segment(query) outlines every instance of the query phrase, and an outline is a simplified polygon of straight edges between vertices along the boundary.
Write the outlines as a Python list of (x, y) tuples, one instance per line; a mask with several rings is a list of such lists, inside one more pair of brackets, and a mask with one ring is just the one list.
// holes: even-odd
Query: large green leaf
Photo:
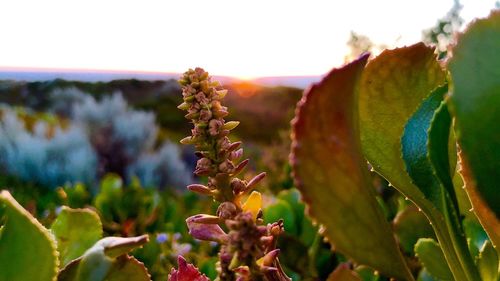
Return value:
[(297, 113), (293, 123), (293, 139), (291, 160), (297, 185), (303, 195), (311, 216), (325, 227), (324, 234), (338, 251), (348, 255), (357, 262), (373, 267), (385, 274), (403, 280), (413, 280), (395, 242), (393, 234), (375, 198), (375, 191), (370, 182), (366, 164), (361, 152), (358, 126), (357, 95), (360, 78), (368, 57), (367, 55), (339, 69), (334, 69), (318, 84), (309, 89), (297, 106)]
[(375, 170), (383, 176), (394, 186), (422, 208), (421, 202), (423, 195), (413, 183), (405, 170), (401, 154), (401, 147), (400, 142), (404, 127), (409, 117), (413, 114), (424, 99), (437, 87), (445, 83), (445, 74), (436, 60), (433, 48), (427, 47), (422, 43), (411, 46), (392, 50), (386, 50), (368, 64), (362, 78), (359, 99), (359, 107), (361, 142), (363, 151), (365, 156)]
[(45, 228), (19, 204), (15, 200), (8, 191), (0, 191), (0, 209), (3, 205), (4, 224), (0, 233), (0, 281), (24, 281), (28, 280), (51, 281), (56, 279), (58, 267), (58, 259), (56, 249), (56, 243), (49, 231)]
[(449, 67), (453, 81), (453, 89), (450, 101), (451, 109), (456, 121), (455, 128), (458, 141), (462, 150), (461, 156), (464, 181), (475, 212), (496, 246), (500, 247), (500, 201), (498, 179), (498, 169), (500, 165), (500, 59), (498, 53), (500, 49), (500, 10), (491, 14), (489, 18), (476, 21), (469, 26), (465, 33), (460, 36), (453, 52), (453, 56), (449, 63)]
[(51, 229), (57, 240), (58, 250), (60, 254), (60, 260), (63, 267), (72, 260), (77, 258), (83, 254), (88, 249), (94, 245), (102, 236), (102, 227), (98, 214), (89, 209), (72, 209), (64, 206), (62, 210), (52, 225)]
[(133, 249), (141, 246), (148, 242), (148, 235), (124, 238), (120, 237), (107, 237), (100, 240), (89, 249), (80, 257), (72, 261), (61, 270), (58, 277), (58, 281), (103, 281), (120, 280), (149, 281), (150, 277), (148, 272), (144, 265), (126, 254)]
[[(419, 108), (412, 116), (407, 123), (401, 140), (402, 148), (402, 154), (406, 169), (413, 182), (420, 190), (424, 194), (425, 198), (433, 203), (441, 212), (445, 212), (445, 205), (444, 194), (448, 193), (450, 198), (456, 198), (450, 173), (448, 158), (448, 140), (451, 122), (451, 119), (445, 105), (438, 111), (445, 94), (449, 91), (446, 85), (436, 89), (428, 98), (424, 100)], [(453, 205), (453, 209), (458, 213), (458, 203)]]

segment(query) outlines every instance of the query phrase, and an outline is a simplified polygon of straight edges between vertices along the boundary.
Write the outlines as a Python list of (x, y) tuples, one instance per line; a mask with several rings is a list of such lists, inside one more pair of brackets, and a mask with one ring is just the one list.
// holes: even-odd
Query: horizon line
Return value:
[[(33, 67), (11, 66), (4, 66), (0, 65), (0, 72), (42, 72), (49, 73), (53, 72), (74, 73), (97, 73), (120, 74), (132, 74), (155, 75), (160, 75), (173, 76), (178, 75), (183, 73), (181, 72), (155, 71), (149, 70), (118, 69), (80, 68), (72, 68), (44, 67)], [(218, 77), (231, 78), (235, 80), (247, 81), (248, 80), (256, 80), (270, 78), (306, 78), (319, 77), (324, 75), (324, 74), (290, 75), (281, 75), (261, 76), (253, 77), (249, 79), (244, 79), (235, 75), (217, 74), (213, 74), (210, 76)]]

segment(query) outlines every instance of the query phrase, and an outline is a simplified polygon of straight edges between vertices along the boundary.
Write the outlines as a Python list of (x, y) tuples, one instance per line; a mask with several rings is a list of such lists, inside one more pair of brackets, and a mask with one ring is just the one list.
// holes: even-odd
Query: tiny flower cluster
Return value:
[(227, 108), (221, 103), (227, 92), (217, 81), (211, 81), (209, 74), (200, 68), (185, 72), (179, 82), (182, 86), (183, 103), (177, 108), (187, 111), (186, 118), (191, 120), (193, 124), (192, 135), (180, 140), (184, 144), (194, 144), (199, 159), (194, 173), (199, 176), (208, 176), (208, 185), (195, 184), (189, 185), (188, 189), (199, 194), (211, 196), (216, 200), (221, 203), (215, 215), (200, 214), (189, 217), (186, 221), (191, 235), (197, 239), (221, 243), (218, 266), (219, 280), (270, 280), (291, 281), (283, 271), (277, 258), (279, 251), (276, 247), (277, 238), (284, 230), (282, 221), (263, 226), (262, 213), (262, 201), (261, 194), (253, 190), (261, 180), (265, 177), (265, 173), (259, 174), (248, 182), (237, 177), (248, 163), (248, 159), (240, 161), (243, 153), (240, 142), (231, 142), (228, 137), (230, 131), (240, 123), (235, 121), (226, 122), (224, 119), (228, 114)]

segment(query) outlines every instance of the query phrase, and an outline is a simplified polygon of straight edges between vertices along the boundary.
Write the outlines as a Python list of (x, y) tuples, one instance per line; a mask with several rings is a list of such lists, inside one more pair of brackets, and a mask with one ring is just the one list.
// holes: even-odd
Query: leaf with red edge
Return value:
[(352, 271), (349, 267), (349, 265), (344, 263), (345, 264), (340, 264), (328, 277), (327, 281), (360, 281), (362, 280), (358, 275), (356, 272)]
[(496, 10), (487, 18), (474, 21), (458, 39), (453, 49), (453, 56), (450, 60), (448, 65), (453, 82), (452, 93), (449, 101), (450, 111), (455, 118), (455, 130), (461, 149), (461, 173), (475, 213), (490, 237), (500, 254), (500, 197), (498, 193), (499, 188), (500, 144), (500, 57), (497, 53), (500, 49), (500, 11)]
[(296, 117), (293, 122), (291, 161), (297, 186), (301, 191), (308, 206), (308, 210), (312, 217), (325, 226), (324, 234), (337, 250), (349, 256), (357, 262), (372, 267), (389, 276), (404, 280), (413, 280), (399, 250), (390, 227), (383, 214), (375, 198), (375, 190), (370, 181), (366, 162), (362, 156), (358, 123), (358, 106), (357, 101), (360, 78), (369, 55), (365, 55), (339, 69), (334, 69), (318, 84), (309, 89), (297, 106)]
[(210, 279), (203, 274), (201, 274), (197, 268), (191, 264), (188, 264), (186, 260), (181, 256), (178, 256), (178, 269), (172, 268), (172, 270), (170, 274), (169, 273), (168, 281), (210, 281)]

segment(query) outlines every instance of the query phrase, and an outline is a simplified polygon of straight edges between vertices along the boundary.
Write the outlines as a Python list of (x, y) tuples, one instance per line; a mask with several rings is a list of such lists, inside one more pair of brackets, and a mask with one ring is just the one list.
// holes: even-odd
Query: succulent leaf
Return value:
[(30, 280), (51, 281), (56, 280), (58, 265), (58, 255), (56, 249), (56, 241), (50, 232), (44, 227), (12, 197), (9, 192), (4, 190), (0, 192), (0, 209), (3, 205), (3, 213), (5, 223), (0, 230), (0, 281), (23, 281)]
[[(427, 200), (431, 202), (440, 212), (445, 220), (441, 223), (448, 228), (449, 240), (453, 246), (453, 251), (457, 253), (458, 263), (451, 261), (450, 253), (446, 253), (449, 260), (449, 266), (453, 269), (463, 269), (463, 275), (470, 280), (475, 280), (480, 277), (474, 265), (473, 259), (469, 252), (459, 217), (459, 208), (451, 175), (448, 155), (451, 118), (446, 105), (442, 100), (448, 89), (445, 85), (434, 90), (430, 96), (424, 100), (418, 109), (412, 116), (406, 125), (402, 138), (402, 152), (407, 171), (413, 182), (421, 191)], [(455, 278), (460, 280), (462, 273), (455, 273)], [(440, 242), (446, 242), (441, 237)]]
[[(428, 98), (424, 100), (417, 110), (411, 117), (406, 125), (401, 141), (403, 158), (407, 171), (413, 182), (420, 190), (424, 194), (425, 198), (433, 203), (441, 212), (445, 212), (446, 207), (444, 198), (446, 193), (455, 199), (453, 186), (449, 171), (449, 165), (447, 152), (449, 131), (450, 131), (451, 119), (446, 107), (442, 102), (444, 97), (448, 90), (447, 85), (436, 88)], [(452, 206), (458, 213), (458, 206)]]
[(97, 281), (112, 280), (149, 281), (150, 277), (148, 272), (144, 265), (133, 258), (127, 255), (128, 252), (147, 243), (148, 239), (147, 235), (125, 238), (121, 237), (107, 237), (100, 240), (89, 249), (80, 257), (72, 261), (64, 268), (59, 272), (58, 281)]
[(422, 238), (417, 241), (414, 251), (424, 266), (431, 275), (438, 278), (442, 280), (454, 280), (453, 276), (451, 272), (448, 268), (447, 262), (441, 249), (438, 243), (432, 239), (428, 238)]
[(359, 81), (369, 55), (365, 55), (341, 68), (332, 70), (320, 83), (315, 85), (306, 92), (297, 107), (296, 117), (293, 122), (293, 139), (291, 159), (296, 183), (308, 205), (309, 214), (325, 227), (324, 234), (337, 250), (349, 256), (357, 262), (373, 267), (387, 275), (404, 280), (413, 280), (394, 240), (392, 232), (375, 198), (375, 191), (369, 179), (366, 163), (362, 155), (359, 137), (357, 104)]
[(498, 254), (497, 253), (489, 240), (486, 240), (481, 249), (477, 260), (477, 264), (481, 277), (482, 281), (498, 281), (500, 267)]
[(102, 226), (98, 214), (89, 209), (72, 209), (64, 206), (63, 208), (54, 222), (51, 227), (51, 230), (57, 240), (57, 244), (60, 257), (61, 265), (64, 266), (74, 259), (79, 257), (88, 249), (94, 245), (102, 236)]
[(401, 157), (401, 146), (400, 142), (406, 122), (415, 111), (424, 99), (430, 95), (431, 91), (445, 82), (445, 74), (436, 59), (433, 48), (425, 46), (422, 42), (411, 46), (390, 50), (386, 50), (368, 64), (362, 78), (359, 96), (359, 110), (361, 141), (362, 148), (365, 156), (375, 170), (388, 180), (391, 184), (411, 200), (419, 205), (423, 199), (423, 194), (412, 182), (405, 170), (403, 161)]
[(462, 174), (474, 211), (496, 247), (500, 247), (500, 196), (498, 196), (498, 171), (500, 155), (500, 112), (498, 108), (500, 101), (500, 57), (497, 53), (500, 48), (500, 11), (494, 11), (488, 18), (477, 20), (471, 24), (463, 34), (459, 37), (456, 45), (453, 49), (453, 56), (448, 65), (453, 81), (452, 94), (450, 100), (450, 109), (456, 119), (455, 128), (457, 137), (461, 150), (461, 158)]

